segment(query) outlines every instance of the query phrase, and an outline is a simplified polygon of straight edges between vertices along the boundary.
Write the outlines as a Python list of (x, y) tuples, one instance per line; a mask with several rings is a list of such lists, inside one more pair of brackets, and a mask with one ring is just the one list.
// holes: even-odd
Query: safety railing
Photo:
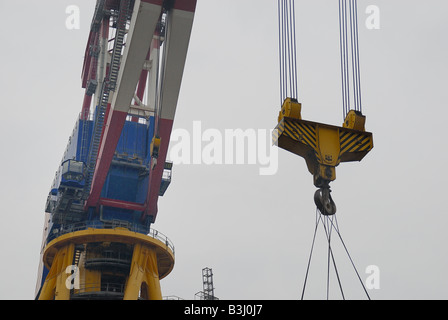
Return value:
[(124, 292), (125, 286), (124, 284), (116, 283), (101, 283), (101, 285), (95, 284), (86, 284), (82, 285), (77, 288), (75, 287), (71, 294), (73, 298), (80, 298), (88, 296), (98, 296), (102, 297), (107, 296), (123, 296)]
[(148, 233), (146, 228), (142, 226), (134, 225), (124, 222), (116, 221), (112, 221), (108, 223), (90, 222), (82, 222), (69, 225), (57, 229), (53, 229), (52, 233), (48, 235), (47, 239), (47, 243), (65, 234), (71, 233), (88, 229), (88, 228), (99, 229), (108, 229), (123, 228), (127, 229), (132, 232), (141, 233), (146, 235), (163, 243), (175, 254), (175, 250), (173, 242), (165, 235), (157, 230), (151, 228)]

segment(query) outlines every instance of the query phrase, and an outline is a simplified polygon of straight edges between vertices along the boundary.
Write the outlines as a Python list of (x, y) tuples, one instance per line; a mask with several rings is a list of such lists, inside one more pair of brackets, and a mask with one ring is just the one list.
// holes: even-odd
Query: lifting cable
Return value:
[[(358, 12), (357, 0), (339, 0), (339, 20), (341, 79), (343, 118), (344, 119), (351, 108), (362, 113), (361, 83), (360, 76), (359, 42), (358, 31)], [(297, 54), (296, 45), (296, 40), (295, 9), (294, 0), (278, 0), (278, 20), (279, 44), (280, 94), (281, 105), (288, 96), (298, 100)]]
[(316, 207), (316, 221), (312, 244), (307, 266), (305, 278), (301, 296), (301, 300), (305, 299), (304, 298), (305, 290), (308, 278), (309, 271), (317, 233), (318, 227), (321, 221), (325, 232), (328, 243), (327, 268), (327, 288), (326, 286), (327, 301), (329, 298), (329, 291), (330, 285), (329, 281), (330, 277), (330, 262), (331, 260), (338, 282), (338, 284), (343, 300), (345, 300), (345, 296), (343, 291), (341, 282), (340, 278), (331, 246), (331, 236), (333, 228), (338, 235), (341, 242), (356, 274), (369, 301), (370, 297), (357, 269), (345, 243), (342, 238), (337, 221), (336, 215), (329, 216), (327, 215), (323, 215)]
[[(163, 101), (163, 93), (164, 83), (166, 68), (167, 44), (168, 29), (170, 22), (170, 11), (166, 9), (166, 12), (161, 16), (160, 23), (159, 27), (160, 27), (158, 39), (158, 47), (156, 59), (156, 84), (155, 107), (155, 121), (154, 136), (159, 137), (160, 133), (159, 126), (159, 119), (161, 115), (162, 111)], [(162, 53), (159, 52), (162, 50)]]
[(288, 97), (298, 99), (297, 61), (296, 56), (295, 15), (294, 0), (278, 0), (279, 44), (279, 54), (280, 76), (280, 105)]
[(154, 126), (154, 131), (153, 140), (151, 143), (151, 156), (153, 159), (153, 169), (157, 163), (157, 161), (161, 141), (160, 134), (160, 119), (162, 115), (164, 86), (164, 82), (166, 74), (166, 63), (169, 38), (169, 31), (171, 15), (171, 11), (174, 1), (167, 1), (164, 6), (163, 11), (158, 24), (158, 28), (157, 47), (155, 71), (156, 73), (155, 87)]
[[(343, 120), (351, 109), (362, 113), (361, 88), (359, 60), (358, 26), (357, 9), (357, 0), (339, 0), (339, 24), (341, 67)], [(298, 87), (295, 30), (295, 13), (294, 0), (278, 0), (279, 57), (280, 77), (280, 93), (281, 105), (287, 97), (298, 100)], [(329, 299), (330, 277), (330, 269), (332, 264), (336, 275), (340, 292), (345, 301), (345, 297), (331, 244), (332, 233), (336, 232), (354, 269), (368, 299), (371, 299), (342, 238), (335, 214), (330, 215), (324, 214), (316, 207), (316, 222), (301, 298), (303, 300), (318, 228), (321, 221), (325, 232), (328, 244), (327, 263), (327, 299)]]
[[(340, 38), (341, 72), (342, 92), (343, 120), (352, 107), (356, 111), (362, 112), (361, 86), (360, 75), (359, 52), (357, 7), (357, 0), (339, 0), (339, 28)], [(353, 103), (351, 103), (350, 76), (352, 79), (352, 87)]]

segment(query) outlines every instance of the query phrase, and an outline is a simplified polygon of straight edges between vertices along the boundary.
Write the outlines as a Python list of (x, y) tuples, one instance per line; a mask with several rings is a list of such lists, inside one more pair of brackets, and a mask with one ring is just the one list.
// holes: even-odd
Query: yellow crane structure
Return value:
[[(357, 17), (357, 0), (339, 0), (340, 41), (343, 109), (344, 118), (342, 127), (301, 119), (302, 104), (298, 101), (298, 91), (295, 28), (294, 0), (278, 0), (280, 76), (280, 93), (282, 104), (278, 117), (278, 123), (273, 132), (273, 143), (279, 147), (300, 156), (305, 159), (308, 170), (313, 176), (314, 184), (318, 189), (315, 194), (316, 205), (323, 214), (330, 215), (336, 213), (336, 206), (331, 197), (329, 183), (336, 179), (336, 167), (342, 162), (361, 161), (364, 157), (373, 147), (373, 134), (365, 131), (366, 118), (362, 113)], [(353, 100), (351, 100), (350, 83), (350, 73), (352, 73), (353, 87)]]
[[(313, 241), (313, 247), (318, 224), (322, 221), (328, 242), (327, 300), (329, 296), (329, 283), (330, 261), (331, 256), (338, 279), (340, 289), (343, 297), (343, 292), (330, 243), (332, 229), (336, 230), (354, 266), (353, 262), (339, 232), (336, 217), (336, 205), (331, 196), (330, 183), (336, 179), (336, 167), (343, 162), (361, 161), (373, 147), (373, 135), (365, 130), (366, 117), (362, 112), (361, 85), (360, 77), (357, 10), (357, 0), (339, 0), (339, 24), (341, 65), (343, 121), (341, 127), (302, 119), (302, 106), (298, 98), (294, 0), (278, 0), (280, 80), (280, 92), (281, 108), (277, 120), (277, 125), (273, 131), (273, 143), (281, 148), (304, 158), (309, 172), (312, 173), (314, 185), (318, 188), (314, 195), (314, 201), (316, 205), (316, 226)], [(311, 249), (302, 295), (303, 299), (313, 249)], [(364, 286), (361, 281), (365, 292), (370, 299)]]
[(294, 99), (287, 98), (283, 105), (278, 118), (278, 124), (273, 133), (273, 142), (279, 147), (300, 156), (305, 159), (308, 170), (313, 176), (314, 185), (318, 188), (314, 197), (316, 205), (323, 214), (331, 215), (336, 213), (336, 206), (331, 197), (329, 183), (336, 179), (336, 168), (341, 162), (360, 161), (373, 147), (373, 137), (371, 133), (365, 131), (365, 116), (357, 111), (351, 109), (341, 127), (301, 119), (301, 104)]

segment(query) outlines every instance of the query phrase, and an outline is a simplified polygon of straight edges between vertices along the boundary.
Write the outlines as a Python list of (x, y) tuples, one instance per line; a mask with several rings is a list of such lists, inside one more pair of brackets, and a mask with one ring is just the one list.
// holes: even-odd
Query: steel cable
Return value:
[(297, 58), (295, 26), (295, 8), (293, 0), (278, 0), (278, 18), (279, 44), (278, 48), (279, 52), (280, 86), (280, 97), (281, 103), (288, 97), (298, 99)]
[(359, 53), (359, 40), (358, 33), (359, 35), (358, 28), (358, 21), (357, 10), (358, 12), (357, 5), (357, 1), (355, 0), (354, 3), (354, 16), (355, 36), (355, 41), (356, 45), (355, 46), (357, 61), (356, 65), (357, 69), (358, 85), (358, 99), (359, 99), (358, 103), (359, 109), (358, 111), (362, 112), (362, 107), (361, 86), (360, 70)]
[(317, 208), (316, 209), (316, 221), (314, 233), (312, 242), (311, 249), (308, 261), (305, 277), (304, 284), (302, 290), (301, 300), (303, 300), (306, 286), (309, 272), (310, 264), (314, 247), (317, 231), (318, 227), (321, 217), (319, 212)]
[(338, 283), (339, 288), (343, 299), (345, 300), (345, 297), (336, 263), (331, 245), (331, 235), (333, 228), (336, 232), (340, 240), (356, 274), (366, 295), (369, 301), (371, 300), (366, 288), (363, 282), (345, 243), (342, 238), (339, 228), (336, 215), (334, 217), (324, 216), (316, 207), (316, 220), (312, 243), (307, 266), (304, 283), (302, 289), (301, 300), (303, 300), (307, 283), (311, 262), (312, 256), (314, 249), (317, 231), (321, 220), (326, 236), (328, 242), (327, 265), (327, 285), (326, 289), (327, 301), (329, 298), (329, 291), (330, 283), (329, 285), (330, 273), (330, 258), (333, 265)]
[[(344, 120), (351, 107), (356, 111), (362, 112), (361, 85), (360, 70), (358, 24), (357, 11), (357, 0), (348, 0), (348, 5), (346, 0), (339, 0), (339, 22), (340, 42), (340, 53), (341, 57), (340, 61), (341, 67), (341, 80), (342, 102), (343, 116)], [(351, 87), (350, 89), (350, 82), (352, 82)], [(352, 99), (353, 97), (353, 106), (352, 104)]]
[[(353, 260), (343, 240), (338, 227), (336, 227), (333, 223), (333, 221), (331, 221), (331, 222), (335, 229), (346, 252), (349, 259), (361, 284), (368, 299), (370, 300), (370, 297), (364, 284), (355, 265)], [(335, 215), (335, 220), (337, 226), (337, 219)]]
[[(329, 298), (329, 291), (330, 283), (329, 285), (330, 271), (330, 256), (334, 267), (336, 276), (338, 281), (338, 283), (343, 299), (345, 300), (344, 292), (343, 291), (341, 282), (333, 253), (332, 249), (331, 248), (331, 232), (333, 227), (333, 223), (330, 227), (329, 224), (330, 220), (330, 216), (326, 216), (327, 224), (327, 226), (329, 226), (329, 230), (328, 233), (324, 223), (324, 228), (327, 238), (328, 242), (328, 246), (327, 267), (327, 301)], [(331, 221), (333, 218), (332, 216)]]

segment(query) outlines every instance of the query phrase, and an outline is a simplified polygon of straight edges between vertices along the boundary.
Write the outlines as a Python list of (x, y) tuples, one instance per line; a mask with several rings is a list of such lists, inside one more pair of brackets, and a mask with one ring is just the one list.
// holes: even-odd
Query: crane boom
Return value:
[[(157, 203), (170, 183), (172, 164), (167, 161), (167, 153), (179, 95), (197, 0), (97, 0), (87, 43), (81, 76), (81, 84), (85, 91), (80, 114), (49, 193), (45, 209), (46, 215), (36, 297), (42, 299), (84, 297), (110, 296), (103, 288), (109, 279), (120, 285), (120, 297), (127, 299), (142, 298), (161, 299), (159, 280), (169, 274), (174, 264), (174, 247), (168, 239), (150, 227), (157, 215)], [(65, 277), (63, 269), (71, 266), (82, 269), (85, 288), (77, 291), (68, 291), (55, 278)], [(121, 263), (120, 271), (111, 279), (109, 271), (117, 269), (117, 257), (127, 257)], [(132, 273), (142, 269), (149, 273), (136, 278)], [(156, 281), (150, 274), (158, 274)], [(108, 260), (103, 255), (114, 257)]]

